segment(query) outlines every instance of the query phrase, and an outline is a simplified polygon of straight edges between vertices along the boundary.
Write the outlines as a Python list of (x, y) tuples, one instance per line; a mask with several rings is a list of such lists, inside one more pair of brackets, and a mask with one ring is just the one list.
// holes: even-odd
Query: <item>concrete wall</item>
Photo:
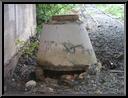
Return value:
[[(5, 4), (4, 7), (4, 59), (5, 69), (7, 65), (12, 57), (16, 54), (18, 50), (18, 46), (16, 44), (16, 40), (27, 40), (29, 37), (30, 36), (34, 35), (36, 26), (36, 6), (33, 4)], [(10, 64), (10, 69), (12, 68)]]

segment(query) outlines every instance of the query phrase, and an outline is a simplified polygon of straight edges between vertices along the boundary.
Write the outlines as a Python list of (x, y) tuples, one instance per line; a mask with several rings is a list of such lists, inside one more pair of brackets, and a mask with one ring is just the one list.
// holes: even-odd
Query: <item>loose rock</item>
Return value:
[(103, 93), (99, 90), (98, 89), (95, 93), (98, 95), (99, 95)]
[(96, 72), (97, 64), (93, 64), (91, 65), (90, 66), (88, 70), (88, 74), (92, 75), (96, 75), (97, 71)]
[(36, 81), (32, 80), (28, 81), (25, 85), (25, 87), (28, 89), (30, 89), (36, 86), (37, 85)]
[(52, 88), (48, 88), (50, 92), (54, 92), (54, 89)]
[(85, 77), (86, 72), (83, 72), (85, 73), (81, 73), (79, 76), (79, 79), (84, 79)]
[(62, 75), (61, 78), (63, 80), (74, 80), (74, 76), (72, 75)]

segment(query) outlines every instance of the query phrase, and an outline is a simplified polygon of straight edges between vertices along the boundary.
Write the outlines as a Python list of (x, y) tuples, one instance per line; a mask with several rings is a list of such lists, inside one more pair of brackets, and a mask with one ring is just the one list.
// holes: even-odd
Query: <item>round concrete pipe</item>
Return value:
[[(56, 16), (52, 19), (54, 19), (54, 24), (52, 21), (49, 23), (43, 25), (43, 31), (40, 38), (40, 44), (37, 56), (37, 60), (39, 65), (44, 69), (59, 71), (70, 71), (85, 70), (92, 64), (97, 63), (97, 61), (91, 42), (89, 38), (88, 33), (85, 28), (82, 22), (79, 22), (78, 18), (74, 15), (68, 17), (68, 15), (63, 15), (65, 16)], [(63, 19), (65, 19), (65, 21), (61, 22), (60, 20)], [(73, 18), (73, 22), (72, 20), (72, 16), (76, 18)]]

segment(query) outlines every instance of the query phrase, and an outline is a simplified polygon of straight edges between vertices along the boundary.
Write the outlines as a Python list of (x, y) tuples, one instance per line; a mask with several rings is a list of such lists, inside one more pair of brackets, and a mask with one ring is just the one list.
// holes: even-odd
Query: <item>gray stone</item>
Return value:
[(31, 80), (29, 81), (25, 84), (26, 89), (27, 88), (32, 88), (36, 86), (37, 85), (36, 81), (32, 80)]

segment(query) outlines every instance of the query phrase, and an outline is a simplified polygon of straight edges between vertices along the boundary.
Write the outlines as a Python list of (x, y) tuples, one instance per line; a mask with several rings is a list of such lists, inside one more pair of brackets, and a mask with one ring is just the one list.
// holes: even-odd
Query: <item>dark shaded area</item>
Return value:
[(62, 75), (70, 75), (79, 74), (85, 72), (84, 70), (82, 71), (54, 71), (48, 70), (44, 70), (44, 76), (47, 77), (55, 79), (59, 79)]

